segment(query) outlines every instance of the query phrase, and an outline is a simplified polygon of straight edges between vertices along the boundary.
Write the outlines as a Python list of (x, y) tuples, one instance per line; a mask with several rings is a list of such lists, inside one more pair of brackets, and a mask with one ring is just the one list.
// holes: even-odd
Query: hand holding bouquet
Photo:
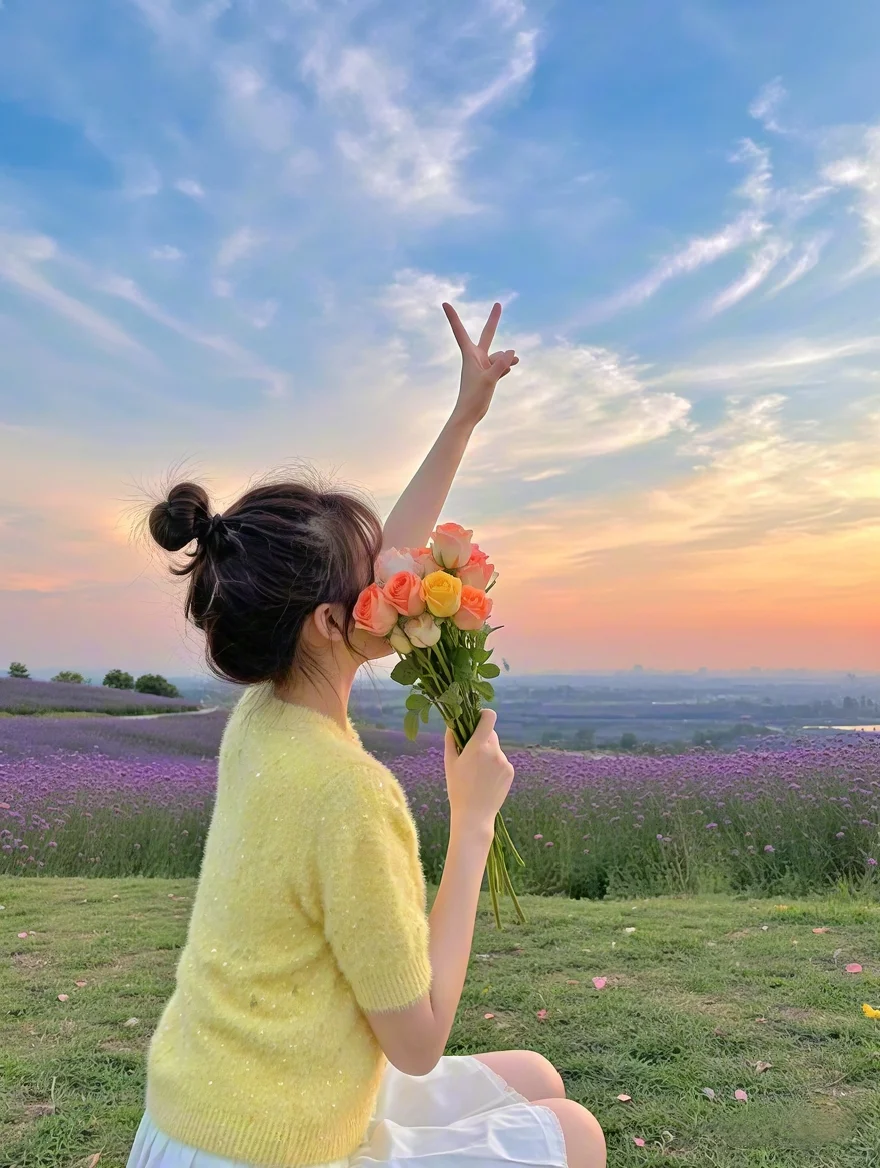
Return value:
[[(498, 575), (486, 554), (472, 540), (473, 531), (449, 522), (433, 531), (429, 548), (384, 551), (376, 565), (375, 582), (360, 595), (354, 614), (357, 627), (388, 639), (401, 658), (390, 675), (395, 681), (412, 689), (406, 700), (405, 732), (411, 740), (417, 737), (420, 720), (427, 723), (431, 706), (435, 707), (453, 734), (459, 752), (476, 730), (482, 705), (495, 697), (491, 679), (499, 675), (500, 668), (490, 661), (493, 652), (485, 647), (492, 629), (487, 623), (493, 607), (489, 593)], [(499, 896), (509, 894), (521, 923), (525, 920), (514, 890), (507, 859), (523, 865), (499, 813), (487, 865), (487, 876), (496, 922), (500, 928)]]

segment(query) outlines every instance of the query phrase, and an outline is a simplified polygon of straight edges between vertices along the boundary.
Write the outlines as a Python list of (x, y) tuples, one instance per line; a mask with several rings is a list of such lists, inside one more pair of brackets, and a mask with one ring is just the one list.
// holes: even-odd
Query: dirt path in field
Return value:
[(223, 707), (218, 706), (208, 708), (188, 711), (170, 712), (166, 712), (153, 714), (131, 715), (117, 715), (115, 720), (136, 720), (141, 721), (151, 719), (172, 717), (176, 718), (180, 717), (200, 715), (208, 714), (216, 712)]

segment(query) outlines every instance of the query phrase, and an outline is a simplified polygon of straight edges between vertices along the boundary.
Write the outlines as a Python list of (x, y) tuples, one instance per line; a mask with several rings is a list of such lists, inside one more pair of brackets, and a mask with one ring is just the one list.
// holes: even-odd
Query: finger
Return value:
[(496, 354), (489, 364), (492, 371), (498, 379), (508, 372), (517, 359), (514, 350), (508, 350)]
[(447, 766), (454, 761), (458, 754), (454, 736), (451, 728), (447, 728), (445, 735), (444, 746), (445, 765)]
[(463, 352), (472, 348), (472, 343), (468, 334), (456, 311), (451, 304), (445, 302), (441, 305), (449, 322), (456, 340), (460, 348)]
[(481, 711), (480, 719), (471, 740), (482, 745), (489, 743), (494, 731), (497, 715), (495, 710), (486, 708)]
[(510, 371), (513, 366), (519, 363), (519, 358), (515, 356), (508, 366), (500, 375), (499, 379), (509, 374)]
[(479, 341), (478, 346), (483, 352), (487, 352), (494, 338), (495, 333), (502, 314), (502, 307), (500, 303), (496, 302), (493, 306), (488, 319), (482, 331)]

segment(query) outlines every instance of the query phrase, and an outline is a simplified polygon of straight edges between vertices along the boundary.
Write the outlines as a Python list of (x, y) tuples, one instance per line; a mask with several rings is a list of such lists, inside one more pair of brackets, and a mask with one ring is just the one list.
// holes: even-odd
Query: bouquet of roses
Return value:
[[(499, 675), (501, 669), (489, 660), (493, 651), (485, 647), (488, 635), (495, 630), (487, 624), (493, 605), (488, 595), (498, 575), (485, 552), (472, 542), (473, 531), (448, 522), (432, 532), (430, 547), (414, 549), (389, 549), (381, 554), (375, 568), (375, 582), (362, 592), (354, 611), (356, 626), (388, 640), (401, 657), (390, 677), (411, 690), (406, 700), (405, 732), (410, 740), (417, 737), (420, 720), (426, 723), (433, 705), (453, 734), (459, 752), (476, 730), (483, 702), (492, 701), (495, 692), (490, 680)], [(524, 865), (499, 813), (487, 865), (487, 877), (497, 926), (500, 927), (499, 896), (509, 894), (521, 923), (525, 920), (513, 886), (506, 857)]]

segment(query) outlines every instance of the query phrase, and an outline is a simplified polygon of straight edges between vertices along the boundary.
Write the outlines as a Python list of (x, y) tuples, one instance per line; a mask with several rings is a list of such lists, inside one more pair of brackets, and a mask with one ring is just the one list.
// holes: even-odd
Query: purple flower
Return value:
[(542, 840), (544, 836), (540, 833), (536, 833), (533, 838), (536, 840)]
[(705, 825), (707, 830), (717, 829), (719, 825), (715, 822), (711, 822)]
[(772, 844), (768, 844), (764, 846), (764, 853), (775, 853), (775, 848)]
[(875, 867), (878, 865), (878, 861), (874, 858), (869, 857), (866, 861), (866, 864), (870, 867)]
[(845, 837), (845, 833), (843, 831), (839, 831), (838, 833), (837, 831), (835, 838), (839, 839), (843, 839)]

